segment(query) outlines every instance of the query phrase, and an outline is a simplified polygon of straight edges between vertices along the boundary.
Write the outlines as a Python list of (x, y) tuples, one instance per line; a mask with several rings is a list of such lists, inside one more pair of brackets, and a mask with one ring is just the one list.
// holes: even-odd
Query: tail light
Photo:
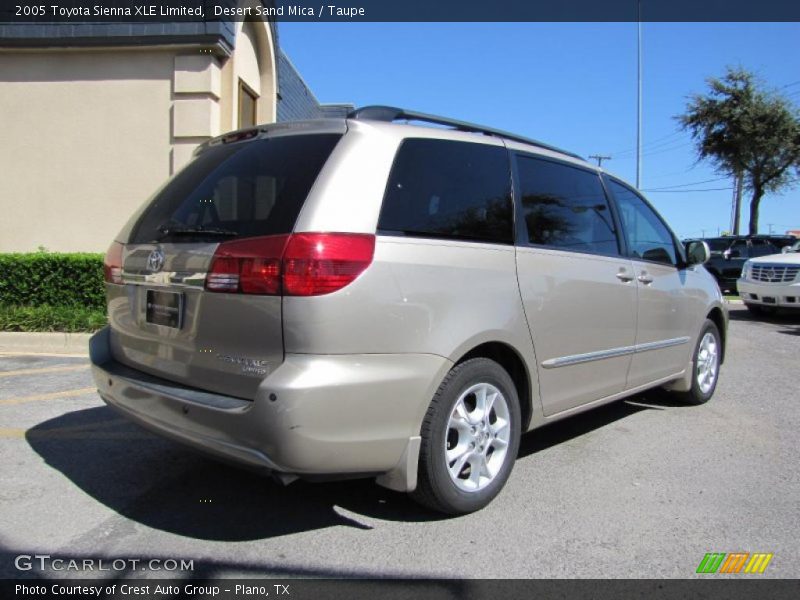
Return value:
[(206, 289), (210, 291), (252, 294), (310, 296), (327, 294), (343, 288), (356, 279), (373, 261), (375, 236), (364, 234), (315, 233), (298, 233), (289, 235), (270, 236), (225, 242), (218, 247), (206, 280)]
[(106, 282), (117, 284), (122, 284), (122, 259), (123, 245), (115, 241), (109, 247), (105, 256), (103, 268), (104, 270), (104, 278)]
[(206, 290), (220, 292), (239, 292), (251, 294), (264, 294), (275, 295), (281, 292), (281, 260), (289, 235), (281, 235), (235, 240), (220, 244), (213, 258), (211, 268), (206, 279)]

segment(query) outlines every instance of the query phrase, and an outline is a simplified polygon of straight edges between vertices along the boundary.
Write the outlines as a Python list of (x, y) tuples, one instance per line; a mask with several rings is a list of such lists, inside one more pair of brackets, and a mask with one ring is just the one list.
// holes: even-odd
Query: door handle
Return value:
[(646, 271), (643, 271), (637, 278), (638, 281), (646, 285), (650, 284), (654, 281), (653, 277), (649, 275)]
[(633, 280), (633, 276), (628, 274), (625, 269), (620, 269), (620, 270), (616, 275), (617, 278), (621, 281), (626, 283), (631, 281)]

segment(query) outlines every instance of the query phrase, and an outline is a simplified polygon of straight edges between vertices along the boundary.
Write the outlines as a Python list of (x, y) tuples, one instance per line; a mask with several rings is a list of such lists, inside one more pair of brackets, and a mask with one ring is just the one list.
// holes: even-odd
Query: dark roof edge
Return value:
[(117, 23), (85, 23), (40, 25), (32, 24), (0, 24), (0, 47), (21, 48), (83, 47), (150, 45), (204, 45), (219, 46), (223, 53), (230, 54), (235, 46), (235, 30), (232, 22), (217, 21), (201, 23), (175, 23), (135, 24)]
[(27, 49), (70, 48), (125, 47), (135, 47), (145, 50), (149, 47), (160, 46), (212, 46), (219, 49), (219, 54), (229, 56), (233, 50), (225, 41), (214, 35), (199, 35), (195, 36), (132, 36), (121, 38), (80, 37), (52, 39), (47, 40), (22, 38), (10, 40), (6, 39), (0, 39), (0, 49), (6, 48)]

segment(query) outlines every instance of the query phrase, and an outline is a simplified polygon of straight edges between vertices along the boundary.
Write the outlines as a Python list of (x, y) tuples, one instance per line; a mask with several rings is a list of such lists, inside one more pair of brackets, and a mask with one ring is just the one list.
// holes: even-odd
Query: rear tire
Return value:
[(698, 405), (706, 403), (714, 394), (719, 376), (719, 371), (722, 354), (721, 336), (717, 327), (713, 321), (706, 319), (701, 330), (693, 356), (693, 364), (694, 370), (692, 380), (692, 386), (689, 391), (678, 393), (677, 397), (687, 404)]
[(764, 314), (764, 310), (761, 306), (752, 304), (745, 303), (746, 308), (747, 308), (751, 315), (756, 316), (760, 316)]
[(422, 422), (418, 480), (417, 489), (410, 494), (416, 501), (436, 511), (453, 515), (464, 514), (480, 510), (491, 502), (505, 484), (511, 472), (518, 452), (521, 426), (521, 414), (516, 389), (510, 376), (498, 363), (486, 358), (475, 358), (455, 366), (447, 375), (434, 396)]

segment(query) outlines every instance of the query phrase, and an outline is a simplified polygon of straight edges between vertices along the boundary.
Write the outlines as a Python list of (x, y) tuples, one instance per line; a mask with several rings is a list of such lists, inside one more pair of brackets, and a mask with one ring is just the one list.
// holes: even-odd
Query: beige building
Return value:
[(51, 251), (104, 251), (124, 222), (166, 179), (188, 161), (195, 147), (212, 136), (252, 124), (313, 117), (347, 110), (342, 106), (321, 106), (279, 48), (274, 22), (228, 22), (143, 25), (25, 26), (0, 26), (0, 105), (2, 184), (0, 188), (0, 252), (33, 251), (42, 246)]

